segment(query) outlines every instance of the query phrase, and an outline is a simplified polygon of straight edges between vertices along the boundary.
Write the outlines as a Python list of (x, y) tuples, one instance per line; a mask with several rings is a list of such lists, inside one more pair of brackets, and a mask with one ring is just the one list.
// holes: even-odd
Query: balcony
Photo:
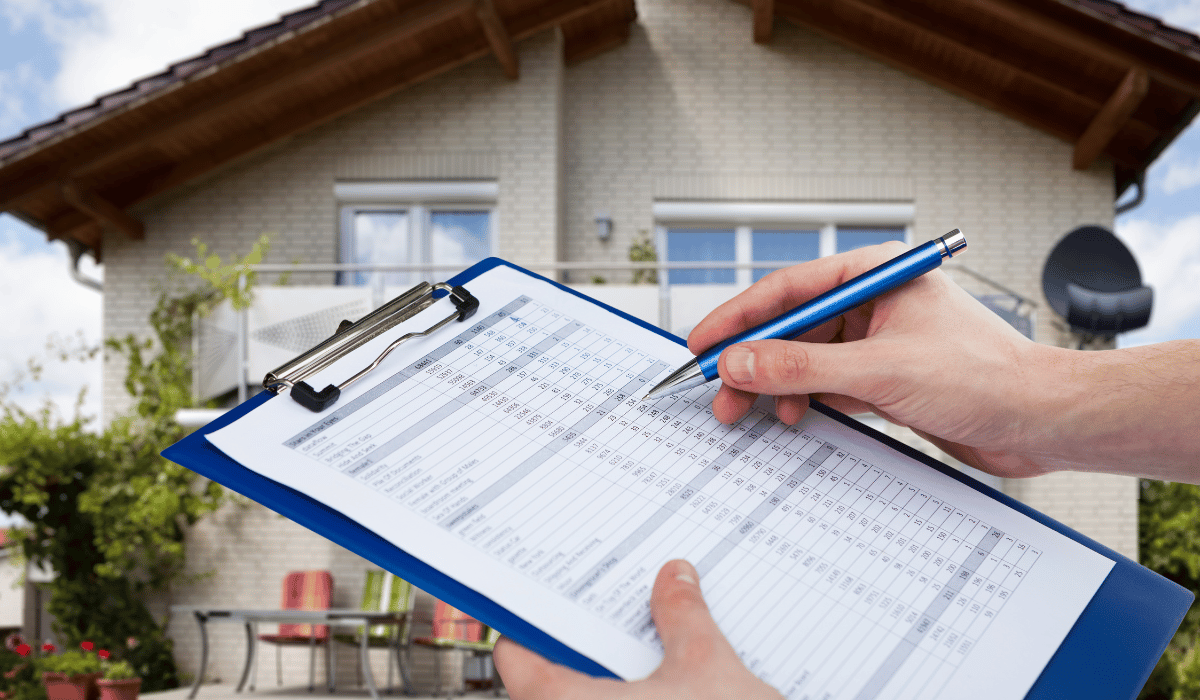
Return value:
[[(238, 402), (246, 399), (248, 387), (259, 386), (264, 375), (333, 334), (342, 319), (358, 319), (420, 280), (437, 281), (453, 275), (460, 269), (433, 265), (376, 265), (300, 264), (292, 265), (262, 264), (251, 268), (265, 277), (287, 273), (310, 280), (331, 279), (344, 272), (369, 272), (375, 283), (363, 286), (347, 286), (311, 284), (278, 286), (265, 283), (255, 289), (253, 306), (238, 313), (226, 301), (205, 318), (197, 319), (194, 340), (194, 393), (201, 400), (236, 394)], [(571, 288), (684, 338), (710, 310), (746, 289), (739, 285), (669, 285), (667, 272), (674, 269), (777, 269), (792, 263), (606, 263), (574, 262), (518, 264), (553, 279), (643, 278), (644, 283), (567, 283)], [(948, 263), (941, 268), (963, 287), (1027, 337), (1035, 337), (1037, 303), (958, 263)], [(409, 284), (386, 284), (388, 279)]]

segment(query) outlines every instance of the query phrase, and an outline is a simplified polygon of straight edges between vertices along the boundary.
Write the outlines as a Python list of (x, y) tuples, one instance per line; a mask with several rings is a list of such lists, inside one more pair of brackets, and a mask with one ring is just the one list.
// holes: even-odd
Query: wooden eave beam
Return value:
[[(318, 108), (297, 110), (268, 128), (252, 129), (229, 138), (218, 147), (178, 162), (167, 174), (142, 183), (130, 183), (116, 200), (127, 208), (263, 147), (335, 117), (380, 97), (487, 54), (490, 47), (471, 47), (441, 52), (428, 59), (418, 61), (398, 76), (371, 78), (321, 98)], [(551, 27), (579, 18), (612, 2), (608, 0), (557, 0), (533, 11), (519, 15), (506, 24), (513, 42)], [(383, 43), (396, 40), (425, 28), (431, 24), (470, 11), (478, 0), (432, 0), (410, 10), (398, 21), (421, 22), (421, 27), (401, 27)], [(0, 210), (6, 209), (62, 177), (62, 168), (42, 167), (0, 181)], [(78, 212), (68, 212), (46, 222), (48, 233), (58, 236), (72, 236), (87, 227), (90, 220)], [(274, 85), (279, 79), (272, 70), (269, 75), (254, 78), (255, 88), (239, 87), (211, 101), (210, 107), (217, 108), (233, 99), (250, 94), (263, 85)], [(344, 56), (333, 57), (333, 46), (320, 51), (301, 54), (288, 64), (290, 68), (309, 66), (321, 60), (344, 60)], [(114, 153), (96, 155), (93, 149), (84, 149), (71, 159), (78, 162), (97, 157), (103, 158), (106, 164), (118, 162)], [(187, 115), (204, 106), (190, 106), (181, 117), (171, 119), (171, 125), (182, 132), (193, 124)], [(356, 35), (338, 46), (360, 47), (372, 38)], [(130, 141), (136, 144), (120, 150), (129, 156), (144, 146), (144, 135)], [(165, 124), (161, 124), (154, 132), (164, 139)], [(352, 99), (352, 103), (336, 105), (338, 99)], [(437, 63), (444, 60), (451, 61), (443, 66)]]
[(247, 105), (284, 90), (344, 61), (351, 60), (472, 10), (477, 0), (428, 0), (421, 4), (406, 10), (389, 22), (376, 23), (366, 32), (353, 34), (317, 50), (300, 52), (279, 62), (278, 67), (260, 73), (251, 78), (156, 121), (153, 128), (102, 144), (76, 149), (70, 156), (73, 167), (59, 168), (55, 173), (41, 172), (41, 178), (24, 177), (12, 183), (0, 183), (0, 210), (7, 209), (45, 184), (44, 178), (60, 179), (64, 176), (75, 179), (119, 163), (140, 151), (158, 146), (162, 142), (190, 131), (203, 122), (228, 116)]
[(1009, 0), (955, 0), (963, 5), (1021, 31), (1039, 36), (1056, 45), (1100, 58), (1122, 70), (1132, 66), (1141, 68), (1156, 81), (1194, 97), (1200, 97), (1200, 72), (1172, 70), (1162, 66), (1153, 65), (1137, 54), (1121, 49), (1106, 41), (1099, 39), (1078, 27), (1054, 19)]
[(1126, 124), (1149, 90), (1149, 78), (1145, 70), (1139, 67), (1134, 67), (1129, 69), (1123, 80), (1091, 122), (1075, 144), (1073, 159), (1073, 167), (1077, 170), (1086, 170), (1108, 146), (1111, 141)]
[(394, 92), (487, 55), (491, 49), (486, 44), (471, 44), (466, 46), (458, 45), (415, 63), (404, 64), (399, 71), (395, 65), (382, 65), (375, 75), (321, 97), (304, 107), (291, 110), (284, 117), (274, 120), (268, 125), (251, 129), (227, 139), (218, 147), (183, 161), (154, 181), (146, 183), (130, 196), (127, 205), (138, 203), (209, 172), (267, 146), (342, 115)]
[(510, 36), (496, 10), (493, 0), (478, 0), (476, 7), (476, 15), (479, 20), (492, 51), (501, 65), (507, 77), (514, 80), (519, 77), (519, 62)]
[(775, 9), (775, 0), (752, 0), (753, 18), (753, 39), (755, 43), (766, 44), (770, 42), (772, 38)]
[(587, 0), (581, 3), (577, 0), (559, 0), (511, 19), (507, 25), (514, 41), (518, 41), (552, 26), (558, 26), (579, 18), (609, 3), (613, 0)]
[[(1064, 140), (1074, 142), (1079, 132), (1062, 124), (1017, 107), (1004, 99), (1005, 91), (1000, 89), (985, 91), (966, 86), (948, 77), (896, 57), (882, 50), (876, 42), (846, 29), (840, 17), (834, 15), (825, 3), (807, 1), (799, 3), (782, 3), (775, 8), (778, 15), (803, 26), (809, 27), (880, 61), (977, 102)], [(1095, 111), (1101, 110), (1101, 104), (1094, 99), (1063, 89), (1060, 85), (1012, 66), (999, 59), (946, 37), (906, 19), (898, 17), (868, 0), (838, 0), (836, 5), (869, 15), (881, 26), (891, 26), (918, 37), (921, 44), (958, 52), (977, 64), (1027, 82), (1062, 99), (1075, 99)], [(1152, 128), (1139, 122), (1129, 122), (1144, 130)]]
[(61, 193), (66, 202), (98, 223), (109, 226), (123, 233), (132, 240), (143, 240), (145, 235), (143, 223), (110, 202), (92, 192), (81, 190), (74, 181), (67, 180), (61, 184)]

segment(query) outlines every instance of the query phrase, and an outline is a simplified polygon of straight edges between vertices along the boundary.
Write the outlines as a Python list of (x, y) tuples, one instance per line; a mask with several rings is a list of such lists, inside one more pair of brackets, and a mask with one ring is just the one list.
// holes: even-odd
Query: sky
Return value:
[[(236, 37), (249, 28), (270, 22), (284, 13), (312, 3), (299, 0), (0, 0), (0, 141), (147, 75), (159, 72), (169, 64)], [(38, 380), (29, 379), (28, 360), (48, 357), (47, 346), (70, 349), (99, 344), (101, 336), (101, 295), (71, 280), (65, 244), (47, 242), (44, 234), (5, 214), (0, 215), (0, 294), (9, 309), (0, 325), (0, 393), (24, 408), (37, 409), (49, 400), (63, 418), (73, 417), (81, 390), (83, 415), (99, 416), (100, 362), (50, 361)], [(1168, 148), (1148, 171), (1145, 203), (1119, 219), (1115, 230), (1137, 256), (1145, 282), (1155, 288), (1155, 309), (1149, 327), (1123, 336), (1120, 344), (1128, 346), (1181, 338), (1200, 338), (1200, 295), (1195, 288), (1200, 276), (1200, 119)], [(1131, 0), (1129, 7), (1160, 17), (1169, 24), (1200, 34), (1200, 0)], [(85, 255), (80, 271), (102, 281), (104, 270)]]

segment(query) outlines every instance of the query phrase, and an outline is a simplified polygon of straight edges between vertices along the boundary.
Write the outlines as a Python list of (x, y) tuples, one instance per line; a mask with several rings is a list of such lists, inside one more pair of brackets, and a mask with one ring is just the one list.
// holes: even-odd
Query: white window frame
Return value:
[[(334, 196), (339, 208), (338, 225), (338, 258), (341, 263), (353, 258), (354, 244), (353, 225), (356, 214), (367, 212), (406, 212), (409, 217), (409, 239), (410, 263), (415, 264), (432, 264), (430, 245), (432, 229), (431, 214), (438, 212), (485, 212), (489, 214), (488, 246), (490, 255), (497, 249), (497, 211), (498, 183), (493, 180), (448, 180), (444, 181), (343, 181), (334, 183)], [(433, 273), (420, 278), (440, 278), (443, 273)]]
[[(667, 258), (667, 231), (673, 228), (696, 228), (709, 227), (735, 230), (735, 263), (753, 263), (752, 234), (753, 230), (819, 230), (819, 255), (824, 258), (837, 252), (837, 227), (903, 227), (905, 244), (911, 245), (915, 206), (911, 203), (801, 203), (754, 201), (725, 202), (675, 201), (654, 201), (653, 214), (656, 225), (656, 247)], [(752, 269), (745, 268), (736, 270), (735, 283), (736, 287), (749, 287), (752, 279)]]

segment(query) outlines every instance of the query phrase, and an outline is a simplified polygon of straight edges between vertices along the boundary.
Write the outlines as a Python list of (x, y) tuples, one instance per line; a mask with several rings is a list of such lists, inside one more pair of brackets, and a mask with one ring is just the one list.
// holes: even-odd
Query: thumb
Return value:
[(685, 560), (673, 560), (664, 565), (657, 576), (651, 596), (652, 615), (664, 648), (664, 660), (654, 675), (693, 680), (716, 665), (732, 662), (741, 667), (740, 660), (715, 623), (701, 593), (698, 572)]
[(736, 344), (725, 350), (720, 357), (718, 368), (721, 379), (732, 388), (751, 393), (780, 396), (825, 393), (838, 394), (876, 404), (877, 394), (888, 378), (888, 368), (894, 364), (881, 339), (865, 339), (846, 343), (810, 343), (781, 340), (765, 340)]

